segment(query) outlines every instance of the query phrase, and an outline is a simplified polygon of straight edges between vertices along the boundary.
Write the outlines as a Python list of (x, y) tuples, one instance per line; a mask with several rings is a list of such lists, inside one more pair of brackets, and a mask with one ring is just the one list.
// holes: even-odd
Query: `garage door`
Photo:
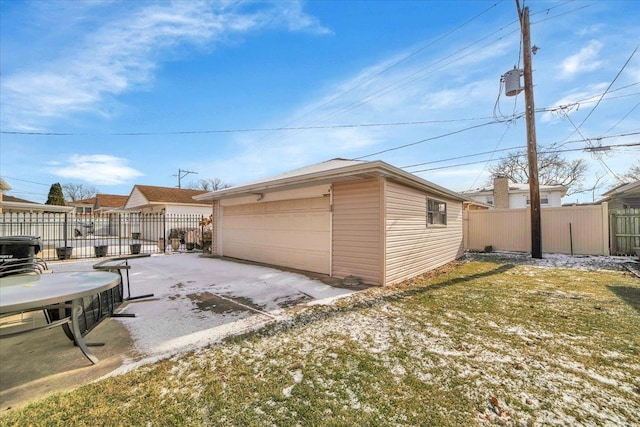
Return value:
[(222, 253), (226, 256), (327, 274), (330, 274), (330, 202), (329, 197), (314, 198), (269, 202), (223, 207), (222, 228)]

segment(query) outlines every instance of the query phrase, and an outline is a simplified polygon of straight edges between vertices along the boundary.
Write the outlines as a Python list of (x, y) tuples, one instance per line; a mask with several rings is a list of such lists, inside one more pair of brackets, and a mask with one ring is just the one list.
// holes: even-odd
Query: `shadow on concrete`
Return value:
[(119, 320), (107, 318), (94, 328), (86, 337), (88, 343), (104, 342), (104, 346), (91, 346), (91, 351), (100, 359), (94, 366), (67, 337), (60, 326), (51, 329), (40, 330), (0, 339), (0, 411), (21, 407), (55, 392), (71, 390), (104, 376), (122, 365), (124, 358), (135, 359), (132, 342), (126, 327), (121, 323), (127, 319)]

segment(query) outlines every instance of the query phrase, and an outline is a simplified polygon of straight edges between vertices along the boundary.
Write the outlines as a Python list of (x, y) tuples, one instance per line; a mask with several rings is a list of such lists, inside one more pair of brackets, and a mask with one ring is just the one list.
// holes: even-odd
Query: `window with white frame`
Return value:
[(427, 225), (446, 225), (446, 214), (447, 208), (445, 202), (429, 198), (427, 198)]

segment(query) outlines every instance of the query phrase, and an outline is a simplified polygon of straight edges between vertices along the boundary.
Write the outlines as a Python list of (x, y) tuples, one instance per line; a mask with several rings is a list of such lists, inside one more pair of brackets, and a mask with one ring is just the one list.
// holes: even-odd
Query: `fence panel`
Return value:
[[(541, 213), (542, 239), (542, 250), (546, 253), (579, 254), (586, 255), (609, 255), (607, 203), (601, 205), (564, 207), (560, 208), (542, 208)], [(496, 209), (469, 211), (465, 213), (465, 250), (483, 250), (490, 245), (495, 250), (526, 252), (531, 251), (530, 217), (530, 209)]]
[(611, 226), (611, 250), (613, 255), (635, 255), (634, 247), (640, 247), (640, 209), (622, 209), (612, 211), (610, 220)]
[(497, 209), (493, 210), (475, 210), (465, 212), (467, 219), (464, 223), (465, 227), (465, 239), (466, 245), (465, 249), (470, 250), (483, 250), (487, 246), (491, 246), (496, 250), (523, 252), (530, 251), (531, 244), (530, 239), (530, 223), (527, 209)]
[[(77, 216), (73, 213), (0, 213), (0, 236), (12, 236), (27, 235), (40, 237), (42, 245), (41, 257), (48, 261), (69, 258), (93, 258), (98, 253), (105, 251), (103, 256), (118, 256), (133, 253), (156, 253), (166, 250), (185, 250), (202, 249), (204, 245), (203, 238), (202, 216), (198, 214), (168, 214), (113, 213), (98, 217)], [(174, 239), (172, 247), (170, 241)], [(158, 242), (161, 237), (164, 241)]]

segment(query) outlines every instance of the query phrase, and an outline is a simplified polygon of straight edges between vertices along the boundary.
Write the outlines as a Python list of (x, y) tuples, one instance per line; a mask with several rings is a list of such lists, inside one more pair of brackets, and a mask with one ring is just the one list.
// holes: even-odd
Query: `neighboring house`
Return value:
[[(466, 191), (459, 193), (475, 201), (486, 204), (497, 209), (507, 209), (524, 208), (528, 207), (530, 203), (529, 196), (530, 193), (529, 184), (512, 183), (507, 177), (498, 176), (494, 178), (492, 187)], [(567, 194), (567, 187), (560, 185), (540, 185), (539, 190), (541, 207), (561, 207), (562, 203), (561, 199)]]
[(8, 183), (1, 178), (0, 179), (0, 213), (16, 213), (31, 212), (35, 213), (48, 212), (58, 212), (67, 213), (73, 209), (65, 206), (45, 205), (3, 194), (6, 191), (12, 190)]
[(603, 194), (604, 198), (598, 202), (608, 202), (609, 210), (627, 209), (634, 208), (640, 208), (640, 180), (620, 185), (608, 191)]
[(169, 187), (162, 187), (143, 185), (135, 185), (127, 199), (124, 208), (128, 210), (138, 209), (143, 213), (156, 213), (163, 212), (167, 214), (200, 214), (208, 217), (211, 213), (211, 204), (195, 200), (194, 197), (208, 192), (202, 190), (184, 189)]
[(97, 196), (86, 199), (76, 200), (68, 203), (69, 206), (74, 206), (76, 215), (88, 217), (91, 216), (98, 216), (109, 213), (111, 211), (119, 209), (123, 209), (128, 199), (128, 196), (107, 194), (95, 194)]
[[(0, 179), (0, 203), (2, 203), (4, 199), (4, 192), (7, 191), (11, 190), (11, 188), (8, 183), (1, 178)], [(0, 214), (2, 211), (2, 207), (0, 204)]]
[[(53, 206), (38, 204), (38, 203), (23, 199), (8, 195), (4, 195), (2, 201), (0, 201), (0, 212), (8, 213), (27, 212), (43, 212), (45, 209), (49, 211), (57, 211), (51, 207)], [(68, 209), (60, 211), (63, 212), (67, 212), (70, 210)]]
[(95, 196), (90, 198), (71, 201), (66, 204), (74, 207), (74, 211), (77, 216), (89, 217), (93, 216), (93, 211), (96, 200)]
[(24, 199), (19, 198), (9, 195), (4, 195), (2, 201), (7, 202), (19, 203), (34, 204), (38, 204), (35, 202)]
[(445, 264), (461, 256), (463, 251), (462, 210), (464, 198), (458, 194), (381, 161), (370, 162), (334, 159), (260, 181), (196, 196), (196, 200), (212, 203), (214, 220), (212, 250), (214, 254), (325, 274), (339, 278), (354, 276), (367, 283), (385, 285), (400, 282)]
[(95, 215), (107, 214), (111, 211), (116, 211), (124, 208), (128, 200), (128, 196), (121, 195), (103, 194), (97, 193), (95, 199), (95, 203), (93, 209)]
[[(135, 185), (125, 204), (125, 209), (140, 212), (139, 219), (132, 215), (131, 233), (140, 233), (141, 238), (147, 240), (156, 240), (160, 238), (171, 238), (173, 230), (179, 230), (180, 236), (184, 233), (200, 227), (200, 222), (203, 217), (209, 217), (212, 212), (210, 203), (197, 201), (192, 197), (208, 193), (202, 190), (184, 189), (169, 187), (162, 187), (142, 185)], [(157, 218), (162, 213), (162, 219)]]

